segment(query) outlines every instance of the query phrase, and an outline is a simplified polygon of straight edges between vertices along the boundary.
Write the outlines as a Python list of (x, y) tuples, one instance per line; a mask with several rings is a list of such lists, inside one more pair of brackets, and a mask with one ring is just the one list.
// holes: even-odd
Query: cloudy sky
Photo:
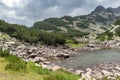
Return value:
[(36, 21), (42, 20), (46, 18), (53, 17), (60, 17), (66, 15), (74, 16), (87, 14), (94, 10), (97, 7), (95, 6), (101, 5), (105, 7), (105, 8), (110, 7), (116, 7), (120, 6), (120, 0), (0, 0), (0, 19), (2, 19), (8, 22), (12, 23), (23, 24), (29, 26), (30, 26)]

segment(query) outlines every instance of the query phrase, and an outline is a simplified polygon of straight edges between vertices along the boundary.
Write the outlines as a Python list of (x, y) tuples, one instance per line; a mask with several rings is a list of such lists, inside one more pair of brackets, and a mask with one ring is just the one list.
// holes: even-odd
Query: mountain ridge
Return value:
[(110, 26), (112, 24), (117, 20), (120, 19), (120, 7), (116, 8), (110, 8), (112, 7), (106, 8), (104, 8), (104, 7), (100, 5), (96, 7), (94, 11), (93, 10), (90, 14), (86, 15), (83, 15), (71, 17), (72, 16), (65, 16), (58, 18), (57, 17), (49, 18), (45, 19), (42, 21), (35, 22), (31, 28), (34, 29), (42, 30), (45, 31), (50, 32), (54, 32), (67, 33), (67, 35), (74, 37), (92, 37), (96, 38), (97, 34), (99, 34), (105, 32)]
[(48, 31), (57, 31), (67, 33), (67, 32), (71, 32), (71, 30), (74, 30), (74, 32), (77, 31), (79, 32), (80, 30), (80, 32), (89, 33), (89, 35), (96, 37), (96, 33), (97, 34), (101, 33), (105, 31), (105, 28), (107, 28), (117, 20), (120, 18), (120, 7), (116, 8), (110, 8), (112, 7), (106, 8), (104, 8), (104, 7), (100, 5), (96, 7), (95, 10), (90, 13), (91, 14), (81, 16), (77, 16), (73, 17), (69, 16), (64, 16), (60, 18), (48, 18), (42, 21), (35, 22), (32, 27), (33, 28)]

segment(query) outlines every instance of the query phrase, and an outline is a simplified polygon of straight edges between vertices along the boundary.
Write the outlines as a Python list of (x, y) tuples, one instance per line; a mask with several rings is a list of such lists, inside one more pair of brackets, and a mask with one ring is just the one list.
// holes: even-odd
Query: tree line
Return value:
[(56, 45), (60, 44), (61, 45), (65, 44), (66, 37), (62, 34), (55, 32), (50, 32), (52, 33), (48, 32), (47, 32), (31, 28), (29, 28), (23, 25), (13, 24), (6, 23), (5, 21), (1, 20), (0, 21), (0, 31), (3, 32), (7, 33), (8, 34), (12, 37), (14, 37), (22, 41), (28, 42), (32, 44), (32, 43), (36, 43), (41, 42), (44, 44), (51, 45)]

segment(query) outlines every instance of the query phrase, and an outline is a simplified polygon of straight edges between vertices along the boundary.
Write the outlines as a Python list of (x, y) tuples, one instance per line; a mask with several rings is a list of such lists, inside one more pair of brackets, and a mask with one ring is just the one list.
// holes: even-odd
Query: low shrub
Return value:
[(5, 69), (8, 70), (9, 69), (14, 71), (25, 70), (26, 68), (26, 64), (28, 63), (25, 62), (20, 58), (14, 55), (10, 55), (7, 59), (9, 63), (6, 65)]
[(6, 58), (10, 55), (8, 50), (4, 50), (0, 49), (0, 57), (5, 57)]
[(53, 76), (46, 76), (45, 75), (44, 80), (59, 80), (57, 79)]

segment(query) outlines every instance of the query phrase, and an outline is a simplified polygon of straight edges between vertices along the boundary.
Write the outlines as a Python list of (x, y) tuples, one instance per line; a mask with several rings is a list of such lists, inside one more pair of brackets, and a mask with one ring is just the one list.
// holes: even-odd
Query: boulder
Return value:
[(4, 42), (7, 44), (15, 44), (15, 42)]
[(76, 74), (78, 75), (84, 72), (85, 71), (80, 70), (76, 70), (75, 73)]
[(48, 66), (42, 63), (41, 62), (42, 68), (48, 68)]
[(31, 53), (29, 57), (32, 58), (34, 58), (38, 55), (36, 53), (32, 53), (32, 55)]
[(47, 60), (42, 57), (35, 57), (34, 60), (34, 62), (38, 63), (41, 62), (45, 62), (43, 61)]
[(74, 71), (75, 70), (71, 68), (67, 69), (70, 71)]
[(52, 62), (46, 61), (44, 62), (43, 63), (47, 65), (51, 63)]
[(91, 68), (87, 68), (86, 71), (91, 72), (93, 70)]
[(102, 70), (103, 75), (105, 76), (109, 76), (114, 75), (110, 72), (105, 70)]
[(31, 48), (30, 50), (27, 50), (27, 54), (31, 54), (32, 52)]
[(88, 44), (87, 47), (95, 48), (94, 47), (96, 46), (93, 44)]
[(59, 54), (55, 57), (64, 58), (65, 59), (70, 57), (69, 54)]
[(62, 68), (59, 66), (53, 66), (51, 69), (54, 71), (59, 70)]
[(102, 72), (100, 71), (94, 71), (96, 72), (92, 73), (93, 76), (99, 78), (103, 78)]
[(118, 66), (117, 66), (114, 68), (120, 71), (120, 67)]

